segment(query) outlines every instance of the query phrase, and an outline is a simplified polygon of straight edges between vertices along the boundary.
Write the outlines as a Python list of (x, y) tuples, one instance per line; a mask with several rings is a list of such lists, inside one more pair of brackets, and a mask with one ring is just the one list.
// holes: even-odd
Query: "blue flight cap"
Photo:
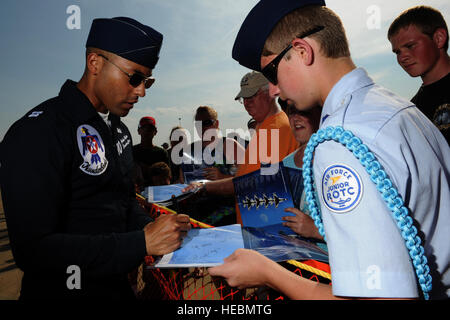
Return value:
[(93, 20), (86, 44), (86, 47), (93, 47), (110, 52), (141, 65), (153, 69), (159, 58), (159, 54), (163, 39), (163, 35), (149, 26), (144, 25), (133, 19), (126, 17), (117, 17), (113, 18), (99, 18)]
[(325, 0), (261, 0), (256, 5), (249, 13), (242, 24), (235, 41), (232, 52), (232, 57), (242, 65), (256, 71), (261, 71), (260, 61), (265, 42), (273, 29), (276, 25), (285, 15), (298, 8), (309, 5), (316, 5), (325, 6)]

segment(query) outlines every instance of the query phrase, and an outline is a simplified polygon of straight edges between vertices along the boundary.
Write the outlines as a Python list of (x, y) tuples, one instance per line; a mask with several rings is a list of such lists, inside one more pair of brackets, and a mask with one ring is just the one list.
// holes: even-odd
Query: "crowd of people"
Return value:
[[(374, 83), (365, 70), (354, 65), (342, 21), (322, 0), (280, 1), (260, 0), (242, 23), (234, 44), (232, 58), (252, 71), (243, 75), (235, 100), (241, 101), (249, 117), (250, 142), (221, 136), (219, 113), (211, 106), (200, 106), (193, 112), (199, 141), (188, 142), (186, 130), (176, 125), (169, 134), (170, 146), (161, 147), (154, 145), (158, 119), (149, 115), (139, 121), (138, 132), (141, 142), (133, 146), (130, 133), (121, 120), (155, 80), (151, 75), (158, 61), (163, 36), (158, 31), (131, 18), (94, 19), (86, 43), (86, 67), (79, 83), (67, 79), (58, 96), (40, 104), (12, 125), (1, 144), (0, 183), (12, 250), (17, 265), (24, 273), (20, 298), (92, 298), (135, 299), (126, 275), (141, 263), (146, 255), (162, 255), (178, 249), (191, 226), (188, 214), (211, 223), (243, 223), (235, 198), (233, 179), (258, 170), (270, 172), (281, 162), (287, 167), (302, 171), (306, 186), (293, 193), (297, 207), (288, 209), (283, 224), (302, 236), (326, 241), (332, 278), (332, 286), (314, 282), (298, 276), (254, 250), (239, 249), (218, 266), (207, 269), (211, 275), (225, 278), (229, 285), (242, 288), (266, 285), (293, 299), (410, 298), (448, 298), (450, 291), (450, 249), (449, 242), (450, 210), (449, 85), (450, 77), (449, 34), (441, 12), (427, 6), (417, 6), (404, 11), (392, 22), (387, 35), (400, 66), (412, 77), (421, 77), (423, 83), (411, 102)], [(185, 191), (200, 189), (198, 204), (189, 212), (150, 218), (137, 203), (135, 195), (146, 187), (185, 182)], [(81, 269), (81, 287), (74, 290), (67, 287), (67, 268), (74, 265)], [(337, 203), (330, 189), (337, 182), (350, 197), (345, 203)], [(200, 172), (203, 179), (191, 181), (188, 173)], [(25, 192), (17, 182), (25, 180), (29, 182)], [(29, 162), (29, 154), (40, 155)], [(312, 180), (315, 188), (306, 188)], [(212, 208), (206, 215), (204, 207)]]

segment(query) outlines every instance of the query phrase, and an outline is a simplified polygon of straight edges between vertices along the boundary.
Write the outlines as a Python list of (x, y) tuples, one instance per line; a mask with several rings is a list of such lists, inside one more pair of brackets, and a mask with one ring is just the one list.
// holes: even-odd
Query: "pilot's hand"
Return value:
[(179, 248), (183, 240), (187, 233), (191, 228), (189, 216), (184, 214), (171, 214), (167, 215), (163, 214), (157, 218), (154, 222), (148, 223), (144, 228), (147, 255), (163, 255), (172, 252), (178, 248)]

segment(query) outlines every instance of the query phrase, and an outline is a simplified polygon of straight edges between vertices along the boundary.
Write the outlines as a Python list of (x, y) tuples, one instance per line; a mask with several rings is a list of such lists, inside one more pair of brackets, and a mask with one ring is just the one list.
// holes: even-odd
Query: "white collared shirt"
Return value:
[(108, 117), (109, 117), (109, 110), (106, 114), (104, 113), (98, 112), (99, 115), (104, 121), (108, 126), (109, 127), (111, 127), (111, 122)]

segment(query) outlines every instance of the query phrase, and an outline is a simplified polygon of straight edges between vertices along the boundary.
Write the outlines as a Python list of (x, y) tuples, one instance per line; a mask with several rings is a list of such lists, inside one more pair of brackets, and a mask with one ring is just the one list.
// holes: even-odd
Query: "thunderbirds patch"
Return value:
[(90, 175), (99, 175), (105, 172), (108, 165), (108, 160), (106, 159), (104, 145), (102, 139), (100, 135), (92, 126), (86, 125), (80, 125), (77, 130), (77, 141), (80, 152), (83, 158), (83, 162), (80, 166), (80, 169), (84, 172)]

